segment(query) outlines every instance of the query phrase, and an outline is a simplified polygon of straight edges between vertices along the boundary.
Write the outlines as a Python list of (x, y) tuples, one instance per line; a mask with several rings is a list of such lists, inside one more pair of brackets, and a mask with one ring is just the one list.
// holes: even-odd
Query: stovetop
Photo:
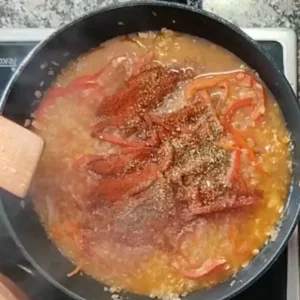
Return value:
[[(274, 264), (260, 279), (245, 291), (233, 299), (236, 300), (263, 300), (267, 299), (278, 300), (300, 300), (299, 293), (299, 266), (298, 229), (296, 229), (287, 247)], [(11, 239), (0, 219), (0, 271), (11, 279), (29, 295), (31, 300), (69, 300), (70, 298), (48, 283), (42, 276), (38, 274), (24, 258)], [(54, 29), (0, 29), (0, 94), (4, 89), (6, 84), (25, 56), (42, 40), (51, 34)], [(265, 29), (244, 28), (243, 30), (259, 43), (271, 56), (275, 62), (284, 72), (295, 92), (297, 87), (296, 36), (293, 30), (281, 28), (263, 28)]]

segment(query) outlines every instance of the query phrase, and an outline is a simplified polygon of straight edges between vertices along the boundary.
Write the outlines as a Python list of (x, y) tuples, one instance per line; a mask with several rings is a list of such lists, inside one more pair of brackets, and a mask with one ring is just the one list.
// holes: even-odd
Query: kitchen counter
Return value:
[[(78, 0), (0, 0), (0, 27), (11, 27), (15, 28), (22, 27), (50, 27), (55, 28), (61, 26), (86, 13), (109, 4), (124, 2), (124, 0), (90, 0), (86, 1)], [(275, 27), (277, 26), (290, 27), (300, 30), (300, 0), (207, 0), (203, 0), (203, 8), (213, 12), (241, 26), (248, 27)], [(200, 0), (188, 0), (194, 5), (198, 5)]]
[[(55, 28), (61, 26), (86, 13), (109, 4), (124, 2), (124, 0), (90, 0), (86, 1), (78, 0), (0, 0), (0, 27), (51, 27)], [(240, 26), (249, 27), (273, 27), (277, 26), (292, 27), (300, 30), (300, 0), (207, 0), (203, 0), (203, 8), (218, 14)], [(198, 5), (200, 0), (188, 0), (194, 5)]]
[[(65, 24), (78, 17), (91, 11), (109, 4), (119, 3), (129, 0), (90, 0), (86, 1), (82, 0), (0, 0), (0, 27), (6, 28), (47, 27), (56, 28)], [(287, 27), (294, 28), (299, 35), (300, 33), (300, 0), (203, 0), (203, 8), (219, 15), (241, 27)], [(200, 0), (188, 0), (194, 5), (199, 6)], [(298, 62), (300, 67), (300, 52)], [(298, 49), (300, 49), (300, 44), (298, 43)]]

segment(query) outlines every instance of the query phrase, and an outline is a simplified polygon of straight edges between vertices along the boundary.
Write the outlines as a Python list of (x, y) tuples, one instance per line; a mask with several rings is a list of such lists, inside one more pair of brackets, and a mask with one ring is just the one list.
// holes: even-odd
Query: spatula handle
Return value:
[(8, 278), (2, 274), (0, 272), (0, 300), (29, 300), (29, 299), (25, 293), (15, 284)]
[(28, 190), (39, 159), (42, 152), (44, 143), (42, 139), (34, 133), (0, 115), (0, 187), (19, 197), (23, 197), (26, 196)]

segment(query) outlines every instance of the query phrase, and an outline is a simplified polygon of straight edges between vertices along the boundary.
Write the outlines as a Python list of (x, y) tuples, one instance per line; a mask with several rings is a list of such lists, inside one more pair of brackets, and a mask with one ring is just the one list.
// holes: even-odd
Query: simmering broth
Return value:
[(209, 41), (164, 29), (160, 32), (139, 33), (112, 39), (80, 57), (66, 67), (46, 93), (35, 113), (32, 129), (46, 141), (46, 147), (37, 171), (32, 188), (34, 206), (50, 238), (77, 267), (67, 276), (75, 276), (80, 269), (103, 283), (137, 293), (164, 298), (211, 286), (235, 273), (255, 255), (270, 236), (283, 208), (291, 173), (290, 164), (289, 135), (276, 102), (255, 73), (233, 54)]

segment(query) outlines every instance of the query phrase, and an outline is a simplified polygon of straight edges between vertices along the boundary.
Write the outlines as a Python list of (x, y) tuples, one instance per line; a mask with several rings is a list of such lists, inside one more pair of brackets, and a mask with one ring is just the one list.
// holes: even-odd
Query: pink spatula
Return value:
[(31, 181), (44, 146), (44, 142), (40, 137), (23, 127), (1, 116), (0, 117), (0, 187), (19, 197), (25, 197), (28, 191)]

